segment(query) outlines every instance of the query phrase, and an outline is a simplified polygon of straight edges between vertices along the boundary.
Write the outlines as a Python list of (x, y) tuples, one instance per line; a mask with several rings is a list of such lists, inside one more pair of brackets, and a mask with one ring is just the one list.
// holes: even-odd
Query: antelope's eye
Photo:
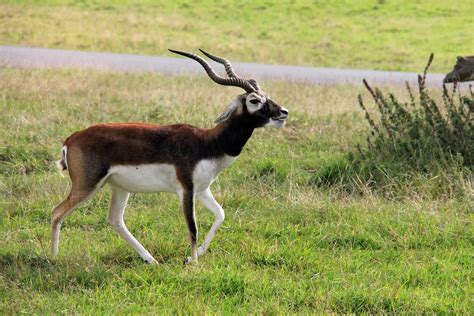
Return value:
[(258, 104), (260, 101), (257, 99), (253, 99), (249, 101), (251, 102), (250, 103), (254, 104)]

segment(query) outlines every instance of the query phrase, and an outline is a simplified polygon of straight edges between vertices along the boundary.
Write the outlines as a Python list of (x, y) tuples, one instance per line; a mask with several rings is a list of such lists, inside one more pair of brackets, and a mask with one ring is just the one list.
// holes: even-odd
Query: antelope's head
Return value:
[(238, 118), (242, 120), (247, 124), (257, 127), (271, 127), (282, 128), (284, 125), (288, 116), (288, 110), (270, 99), (260, 87), (256, 80), (252, 79), (243, 79), (236, 74), (231, 64), (227, 59), (212, 55), (202, 50), (199, 50), (208, 57), (213, 60), (224, 65), (228, 78), (219, 76), (212, 68), (207, 61), (195, 54), (173, 50), (171, 52), (185, 56), (195, 60), (201, 64), (211, 79), (217, 83), (223, 85), (240, 87), (247, 92), (240, 95), (229, 104), (223, 114), (216, 119), (214, 123), (220, 123), (226, 121), (231, 118)]

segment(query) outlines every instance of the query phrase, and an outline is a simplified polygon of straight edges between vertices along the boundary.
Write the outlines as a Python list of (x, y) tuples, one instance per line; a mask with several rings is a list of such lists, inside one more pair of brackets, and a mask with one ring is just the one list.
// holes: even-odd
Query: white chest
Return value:
[(217, 177), (220, 172), (231, 164), (235, 161), (236, 157), (226, 155), (220, 158), (205, 160), (201, 160), (196, 166), (193, 173), (193, 177), (194, 187), (196, 192), (201, 192), (207, 189)]

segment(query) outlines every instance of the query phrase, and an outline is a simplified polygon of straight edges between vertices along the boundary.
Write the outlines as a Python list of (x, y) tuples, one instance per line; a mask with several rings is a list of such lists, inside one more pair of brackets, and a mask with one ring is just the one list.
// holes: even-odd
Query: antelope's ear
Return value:
[(236, 111), (239, 107), (240, 106), (240, 102), (239, 98), (230, 103), (227, 107), (226, 110), (213, 122), (217, 124), (226, 120), (230, 117), (232, 113)]

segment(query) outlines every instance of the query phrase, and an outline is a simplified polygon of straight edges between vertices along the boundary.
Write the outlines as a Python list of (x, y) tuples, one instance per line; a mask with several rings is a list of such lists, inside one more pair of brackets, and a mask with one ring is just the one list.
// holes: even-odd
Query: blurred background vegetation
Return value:
[(7, 1), (0, 2), (0, 44), (14, 45), (156, 55), (166, 55), (170, 45), (177, 49), (193, 51), (199, 48), (210, 49), (235, 61), (329, 67), (416, 71), (423, 65), (429, 52), (437, 53), (437, 61), (431, 69), (435, 72), (448, 72), (453, 65), (457, 55), (471, 54), (474, 49), (472, 35), (474, 6), (471, 0), (459, 0), (455, 4), (445, 1), (430, 0), (416, 1), (373, 1), (216, 1), (212, 0), (192, 1)]

